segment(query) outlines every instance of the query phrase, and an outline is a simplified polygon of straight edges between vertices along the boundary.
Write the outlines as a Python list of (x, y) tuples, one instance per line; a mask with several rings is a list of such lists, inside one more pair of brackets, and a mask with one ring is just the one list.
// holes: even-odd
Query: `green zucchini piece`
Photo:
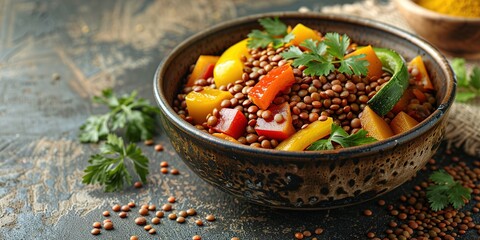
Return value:
[(392, 50), (381, 48), (374, 48), (375, 53), (382, 63), (383, 69), (388, 72), (392, 74), (391, 79), (386, 83), (383, 86), (367, 103), (370, 107), (374, 111), (381, 116), (385, 115), (390, 111), (403, 95), (409, 84), (409, 75), (407, 67), (403, 58), (397, 53)]

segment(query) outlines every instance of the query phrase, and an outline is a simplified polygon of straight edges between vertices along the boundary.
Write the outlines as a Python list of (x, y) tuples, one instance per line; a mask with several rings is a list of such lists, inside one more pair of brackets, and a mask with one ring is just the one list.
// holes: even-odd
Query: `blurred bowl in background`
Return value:
[(418, 34), (449, 55), (468, 58), (480, 58), (480, 18), (464, 17), (459, 17), (442, 14), (425, 8), (418, 5), (415, 0), (396, 0), (395, 2), (400, 12), (413, 30)]

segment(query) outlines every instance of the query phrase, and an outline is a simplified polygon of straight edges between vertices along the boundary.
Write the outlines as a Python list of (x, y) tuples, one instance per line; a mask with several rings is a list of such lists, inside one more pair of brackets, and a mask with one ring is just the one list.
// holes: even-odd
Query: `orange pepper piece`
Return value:
[(382, 140), (390, 137), (394, 135), (389, 125), (385, 122), (383, 118), (378, 115), (368, 106), (366, 106), (362, 112), (360, 119), (361, 121), (362, 128), (368, 131), (368, 135), (378, 140)]
[(394, 117), (390, 123), (391, 128), (395, 134), (399, 134), (407, 131), (416, 126), (419, 122), (407, 114), (405, 112), (401, 111)]
[(352, 56), (356, 56), (362, 54), (363, 54), (367, 55), (363, 58), (360, 59), (365, 60), (369, 61), (369, 65), (367, 68), (368, 70), (367, 77), (373, 78), (372, 77), (380, 78), (383, 73), (382, 66), (382, 64), (371, 45), (368, 45), (368, 46), (360, 48), (349, 54), (344, 57), (347, 58)]
[(316, 40), (317, 41), (321, 41), (322, 36), (321, 35), (321, 34), (304, 25), (300, 23), (299, 23), (288, 33), (292, 33), (295, 37), (290, 41), (290, 45), (291, 44), (298, 46), (304, 41), (308, 39)]
[(414, 76), (416, 81), (416, 84), (422, 86), (426, 90), (434, 90), (433, 84), (432, 84), (427, 71), (423, 60), (421, 56), (419, 55), (413, 59), (408, 63), (408, 67), (411, 68), (415, 68), (418, 70), (418, 74)]
[(254, 104), (258, 106), (261, 110), (266, 110), (279, 92), (291, 86), (295, 81), (293, 70), (289, 64), (287, 64), (280, 67), (275, 68), (269, 72), (252, 88), (248, 94), (248, 96)]
[(194, 85), (195, 81), (199, 79), (208, 79), (209, 77), (213, 77), (213, 69), (219, 58), (218, 56), (202, 55), (200, 55), (191, 74), (188, 79), (188, 83), (185, 85), (190, 87)]

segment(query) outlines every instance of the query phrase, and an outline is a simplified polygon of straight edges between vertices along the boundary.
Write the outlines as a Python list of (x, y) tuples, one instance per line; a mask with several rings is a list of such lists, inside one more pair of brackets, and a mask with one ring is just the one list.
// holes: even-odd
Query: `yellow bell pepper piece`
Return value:
[(192, 117), (195, 124), (201, 124), (206, 121), (206, 116), (213, 111), (214, 108), (220, 109), (222, 101), (226, 99), (230, 99), (234, 97), (230, 92), (206, 87), (200, 92), (191, 91), (185, 98), (188, 112), (190, 117)]
[(309, 146), (314, 142), (330, 134), (331, 128), (332, 122), (333, 124), (333, 120), (330, 116), (326, 121), (316, 121), (310, 124), (305, 128), (300, 130), (283, 141), (275, 148), (276, 150), (293, 151), (301, 151), (305, 149)]
[(226, 134), (222, 133), (213, 133), (212, 135), (219, 138), (235, 143), (242, 144), (239, 141), (232, 137)]
[(248, 58), (250, 55), (248, 51), (247, 44), (248, 38), (237, 43), (229, 48), (221, 55), (216, 64), (214, 70), (214, 80), (217, 87), (224, 85), (228, 85), (229, 83), (233, 83), (241, 78), (243, 73), (244, 64), (240, 59), (244, 56)]
[(200, 55), (190, 76), (189, 75), (188, 81), (186, 85), (190, 87), (194, 85), (195, 81), (199, 79), (207, 79), (207, 78), (212, 76), (214, 67), (219, 58), (218, 56), (204, 55)]
[(290, 43), (296, 46), (298, 46), (304, 41), (308, 39), (316, 40), (319, 41), (321, 40), (321, 36), (319, 33), (304, 25), (299, 23), (294, 27), (290, 33), (294, 34), (294, 39), (291, 40)]

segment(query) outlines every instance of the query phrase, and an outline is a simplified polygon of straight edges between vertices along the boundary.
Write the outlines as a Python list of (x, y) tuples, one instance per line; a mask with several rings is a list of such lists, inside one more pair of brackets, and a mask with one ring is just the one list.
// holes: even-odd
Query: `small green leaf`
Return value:
[(457, 92), (456, 96), (455, 101), (459, 102), (463, 102), (464, 103), (475, 98), (477, 94), (473, 92)]
[(455, 181), (453, 177), (443, 170), (438, 170), (431, 174), (429, 179), (434, 183), (428, 187), (426, 195), (430, 204), (430, 206), (434, 211), (438, 211), (445, 208), (450, 204), (457, 210), (465, 205), (465, 201), (471, 199), (471, 189), (466, 187), (462, 186), (459, 182)]
[(350, 39), (345, 33), (342, 37), (337, 33), (328, 33), (325, 35), (325, 39), (324, 41), (327, 46), (328, 46), (327, 51), (327, 52), (338, 59), (343, 59), (344, 56), (350, 43)]
[(465, 64), (465, 60), (460, 58), (454, 58), (451, 64), (454, 71), (457, 77), (457, 83), (459, 87), (464, 87), (468, 86), (467, 72)]
[(149, 160), (142, 153), (140, 148), (131, 142), (126, 148), (123, 139), (113, 134), (108, 134), (107, 141), (101, 148), (101, 152), (98, 154), (92, 155), (88, 161), (91, 164), (85, 168), (82, 182), (86, 184), (99, 184), (104, 186), (106, 192), (122, 190), (125, 184), (131, 185), (132, 177), (128, 169), (127, 162), (131, 162), (134, 167), (134, 171), (143, 182), (146, 182), (146, 177), (149, 173), (148, 166)]
[(303, 53), (299, 48), (295, 46), (291, 46), (288, 50), (281, 53), (280, 54), (283, 58), (289, 60), (287, 59), (291, 59), (300, 58), (303, 54)]
[(331, 131), (330, 135), (328, 139), (321, 139), (311, 144), (306, 150), (323, 150), (334, 149), (333, 142), (339, 144), (344, 148), (348, 147), (357, 146), (370, 143), (377, 141), (375, 138), (367, 136), (368, 132), (363, 129), (354, 134), (350, 135), (340, 126), (333, 123), (331, 126)]
[(478, 90), (480, 90), (480, 67), (476, 66), (475, 66), (472, 71), (471, 75), (470, 76), (470, 82), (473, 87)]
[(287, 25), (280, 21), (278, 17), (274, 17), (276, 18), (265, 18), (257, 20), (259, 21), (259, 22), (269, 35), (278, 36), (282, 35), (282, 36), (287, 34)]

